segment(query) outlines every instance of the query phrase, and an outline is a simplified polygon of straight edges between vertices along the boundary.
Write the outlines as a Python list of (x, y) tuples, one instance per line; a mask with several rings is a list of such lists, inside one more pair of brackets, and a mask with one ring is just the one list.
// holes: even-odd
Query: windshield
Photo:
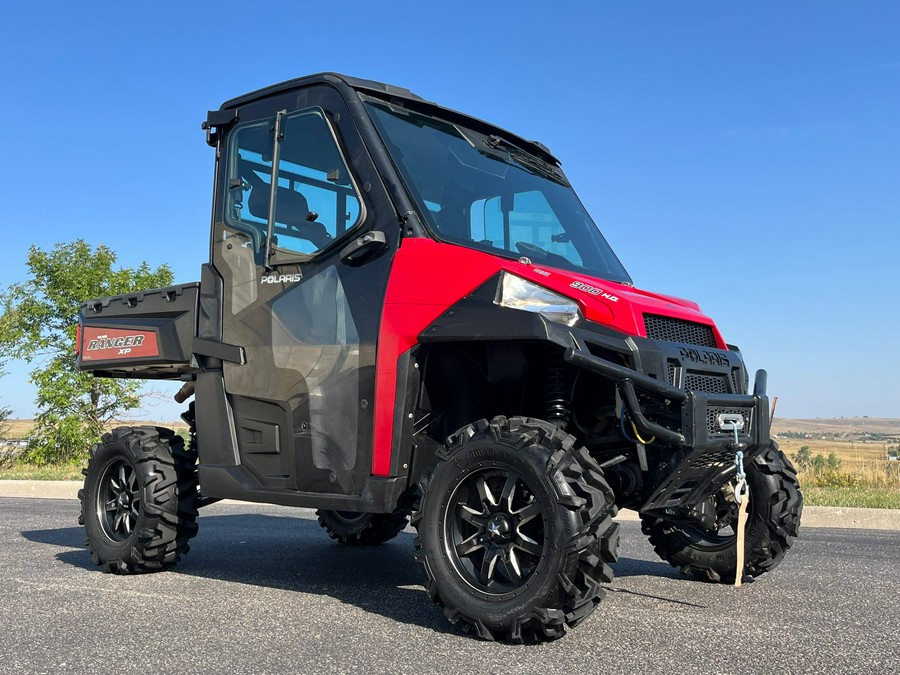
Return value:
[(440, 119), (370, 99), (367, 105), (394, 160), (433, 230), (440, 239), (492, 253), (517, 258), (526, 256), (534, 263), (566, 269), (613, 281), (631, 283), (630, 278), (588, 214), (559, 168), (496, 136), (487, 136)]

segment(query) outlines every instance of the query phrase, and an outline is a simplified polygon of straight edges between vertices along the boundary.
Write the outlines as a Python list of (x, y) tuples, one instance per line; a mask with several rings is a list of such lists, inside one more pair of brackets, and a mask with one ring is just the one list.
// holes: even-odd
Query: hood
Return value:
[(697, 303), (672, 296), (660, 294), (566, 270), (535, 264), (527, 264), (512, 260), (503, 262), (502, 267), (507, 271), (576, 301), (586, 319), (634, 336), (646, 337), (644, 314), (659, 315), (711, 326), (719, 348), (726, 349), (726, 345), (714, 322), (701, 311)]

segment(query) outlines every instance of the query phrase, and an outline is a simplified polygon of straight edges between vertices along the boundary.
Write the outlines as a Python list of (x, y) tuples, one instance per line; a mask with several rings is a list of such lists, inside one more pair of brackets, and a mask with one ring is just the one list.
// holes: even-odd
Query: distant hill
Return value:
[[(900, 418), (880, 418), (858, 417), (835, 418), (795, 419), (780, 418), (776, 416), (772, 424), (772, 432), (777, 435), (794, 434), (808, 435), (814, 438), (842, 439), (846, 440), (881, 439), (900, 440)], [(7, 422), (8, 429), (0, 438), (28, 438), (34, 423), (33, 419), (14, 419)], [(163, 421), (132, 420), (115, 423), (109, 426), (153, 425), (185, 430), (186, 426), (182, 421)]]
[(894, 418), (880, 418), (858, 417), (835, 418), (797, 419), (783, 419), (776, 416), (772, 424), (772, 430), (774, 434), (782, 435), (791, 434), (807, 434), (812, 437), (817, 438), (825, 437), (832, 439), (859, 440), (870, 439), (900, 439), (900, 419)]

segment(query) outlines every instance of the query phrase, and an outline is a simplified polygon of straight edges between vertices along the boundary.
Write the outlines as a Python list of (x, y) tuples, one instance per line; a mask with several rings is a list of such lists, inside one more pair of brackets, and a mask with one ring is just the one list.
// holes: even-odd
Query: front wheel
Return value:
[[(766, 450), (747, 463), (746, 475), (750, 493), (745, 539), (744, 577), (757, 577), (778, 565), (798, 534), (803, 503), (795, 469), (773, 441)], [(710, 529), (642, 514), (642, 529), (659, 556), (684, 573), (712, 581), (732, 583), (736, 576), (736, 534), (737, 510), (730, 484), (708, 498), (718, 516), (716, 526)]]
[(93, 447), (85, 475), (84, 487), (78, 494), (81, 504), (79, 523), (84, 526), (93, 561), (114, 573), (125, 573), (154, 571), (173, 565), (188, 549), (188, 540), (196, 534), (198, 484), (195, 453), (184, 450), (184, 440), (169, 429), (150, 427), (122, 427), (104, 435), (102, 441)]
[(438, 464), (421, 486), (423, 495), (411, 520), (418, 531), (417, 557), (426, 567), (428, 595), (442, 606), (450, 621), (486, 639), (533, 643), (562, 637), (567, 626), (576, 626), (592, 612), (603, 595), (602, 583), (613, 580), (609, 564), (617, 559), (618, 527), (611, 519), (616, 513), (613, 494), (599, 468), (584, 449), (574, 449), (574, 439), (547, 422), (532, 419), (499, 417), (470, 424), (452, 435), (438, 455)]

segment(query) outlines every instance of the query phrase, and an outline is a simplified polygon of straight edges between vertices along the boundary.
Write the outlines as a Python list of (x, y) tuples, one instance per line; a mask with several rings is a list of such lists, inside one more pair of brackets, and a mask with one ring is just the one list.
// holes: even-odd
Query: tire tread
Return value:
[[(769, 447), (752, 460), (753, 464), (747, 472), (756, 471), (761, 475), (771, 478), (777, 487), (768, 498), (768, 518), (762, 519), (762, 530), (759, 536), (755, 537), (745, 555), (745, 577), (756, 577), (775, 568), (781, 561), (799, 533), (803, 502), (796, 471), (790, 461), (779, 449), (777, 443), (772, 442)], [(664, 519), (653, 516), (641, 515), (642, 530), (658, 555), (685, 574), (715, 582), (732, 583), (736, 577), (735, 569), (727, 570), (714, 564), (692, 561), (686, 553), (690, 546), (685, 544), (684, 537), (678, 528)]]
[[(131, 458), (142, 482), (142, 512), (143, 524), (130, 546), (107, 558), (89, 537), (86, 541), (93, 561), (113, 573), (123, 574), (156, 571), (172, 566), (189, 550), (189, 540), (195, 536), (198, 530), (196, 450), (185, 449), (183, 439), (171, 430), (157, 427), (142, 426), (138, 427), (119, 427), (103, 435), (101, 442), (91, 448), (88, 467), (83, 470), (86, 485), (93, 479), (91, 462), (102, 447), (124, 450)], [(87, 491), (83, 487), (78, 493), (81, 509), (79, 524), (84, 525), (90, 506), (86, 504)]]
[[(554, 640), (565, 634), (567, 627), (574, 627), (590, 615), (605, 594), (602, 584), (612, 582), (613, 572), (609, 564), (617, 559), (618, 525), (611, 520), (616, 513), (613, 492), (603, 477), (602, 470), (584, 448), (575, 448), (575, 439), (551, 424), (537, 419), (521, 417), (506, 418), (501, 416), (467, 425), (451, 435), (437, 455), (440, 460), (449, 461), (470, 443), (489, 434), (496, 443), (511, 443), (518, 449), (539, 444), (551, 452), (545, 472), (553, 487), (558, 505), (570, 511), (578, 523), (577, 531), (571, 534), (566, 545), (566, 562), (556, 576), (553, 606), (539, 606), (505, 626), (488, 626), (478, 617), (467, 613), (465, 608), (454, 606), (441, 592), (426, 561), (420, 534), (415, 542), (417, 560), (424, 564), (428, 578), (425, 589), (432, 600), (443, 607), (445, 616), (465, 632), (476, 634), (483, 639), (519, 643), (533, 643)], [(420, 531), (423, 524), (423, 498), (412, 515), (411, 523)], [(422, 494), (427, 495), (437, 467), (421, 484)]]

